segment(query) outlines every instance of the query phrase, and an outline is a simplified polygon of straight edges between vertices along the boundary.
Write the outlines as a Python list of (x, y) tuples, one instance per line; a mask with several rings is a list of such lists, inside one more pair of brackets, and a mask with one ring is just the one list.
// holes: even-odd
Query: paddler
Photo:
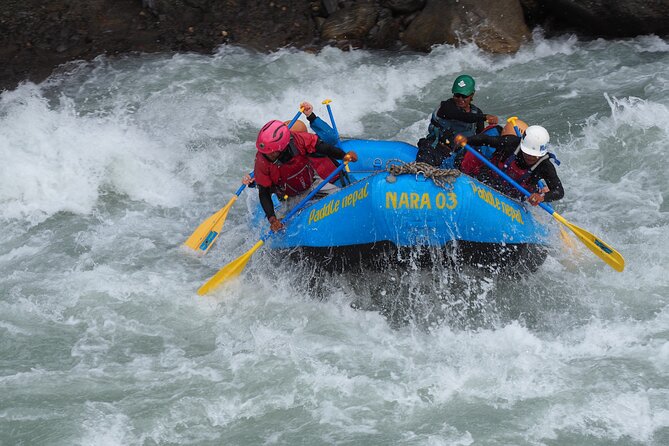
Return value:
[(427, 136), (419, 140), (417, 145), (419, 150), (415, 161), (424, 162), (439, 167), (442, 163), (452, 152), (452, 144), (454, 136), (459, 133), (467, 138), (483, 131), (487, 123), (493, 126), (498, 124), (498, 116), (486, 114), (472, 102), (476, 91), (474, 78), (467, 74), (462, 74), (455, 79), (452, 88), (452, 97), (440, 103), (439, 107), (432, 113)]
[[(542, 202), (556, 201), (564, 197), (564, 189), (551, 160), (559, 164), (554, 154), (548, 152), (548, 145), (550, 138), (548, 131), (543, 126), (533, 125), (526, 128), (521, 137), (507, 132), (500, 136), (491, 136), (484, 134), (475, 135), (468, 138), (463, 135), (456, 136), (455, 143), (460, 144), (468, 143), (474, 146), (486, 145), (496, 149), (490, 161), (532, 194), (527, 200), (531, 205), (536, 206)], [(514, 198), (522, 198), (521, 193), (486, 166), (480, 166), (477, 179)], [(464, 165), (465, 169), (471, 169), (468, 163)], [(472, 173), (472, 170), (464, 173)], [(546, 184), (541, 183), (542, 179)]]
[[(275, 193), (281, 199), (286, 199), (281, 208), (283, 215), (299, 202), (301, 198), (319, 184), (327, 174), (317, 170), (310, 161), (313, 157), (322, 156), (352, 162), (357, 162), (357, 154), (353, 151), (346, 152), (319, 139), (317, 135), (304, 132), (296, 132), (289, 130), (285, 123), (273, 119), (263, 126), (258, 135), (256, 143), (257, 150), (254, 168), (254, 179), (247, 175), (243, 180), (244, 184), (249, 185), (255, 181), (258, 187), (260, 203), (273, 231), (280, 231), (284, 226), (276, 216), (271, 194)], [(319, 193), (328, 194), (338, 190), (337, 186), (331, 183), (321, 189)]]

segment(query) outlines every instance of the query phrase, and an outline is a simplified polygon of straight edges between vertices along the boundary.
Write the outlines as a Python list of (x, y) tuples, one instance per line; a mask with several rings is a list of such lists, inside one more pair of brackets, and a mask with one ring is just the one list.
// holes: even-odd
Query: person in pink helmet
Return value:
[[(271, 194), (276, 193), (279, 198), (286, 200), (282, 207), (284, 213), (291, 209), (306, 194), (322, 181), (322, 180), (309, 158), (316, 157), (326, 157), (353, 162), (357, 161), (357, 154), (352, 151), (346, 153), (340, 149), (319, 139), (317, 135), (304, 132), (292, 132), (282, 121), (272, 120), (263, 126), (258, 135), (256, 143), (257, 150), (254, 167), (254, 179), (247, 176), (243, 179), (244, 184), (250, 185), (254, 181), (258, 187), (260, 203), (270, 224), (271, 229), (276, 232), (282, 229), (283, 225), (276, 215)], [(320, 192), (328, 194), (333, 192), (339, 188), (330, 182), (322, 188)], [(321, 175), (328, 175), (320, 171)], [(333, 166), (331, 172), (337, 167)]]

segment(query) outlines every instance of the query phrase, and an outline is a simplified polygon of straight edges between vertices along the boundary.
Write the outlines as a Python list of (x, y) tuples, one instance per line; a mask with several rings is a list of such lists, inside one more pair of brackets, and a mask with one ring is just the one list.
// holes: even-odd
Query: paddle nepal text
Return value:
[(494, 208), (500, 211), (510, 218), (512, 221), (514, 220), (524, 225), (520, 209), (518, 209), (501, 201), (498, 197), (495, 197), (491, 191), (483, 187), (478, 186), (472, 182), (471, 184), (472, 190), (476, 196)]
[(355, 207), (357, 201), (364, 199), (368, 197), (368, 189), (369, 183), (367, 183), (364, 188), (361, 188), (344, 196), (343, 198), (335, 200), (333, 199), (318, 209), (312, 209), (309, 215), (308, 224), (319, 221), (337, 212), (341, 209), (348, 207)]

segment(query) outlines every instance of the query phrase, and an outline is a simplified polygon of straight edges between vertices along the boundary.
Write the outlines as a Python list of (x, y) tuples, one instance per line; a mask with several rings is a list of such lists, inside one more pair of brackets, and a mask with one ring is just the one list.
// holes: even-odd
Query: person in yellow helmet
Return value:
[[(469, 142), (481, 153), (489, 159), (494, 155), (495, 148), (506, 143), (501, 140), (507, 139), (500, 137), (509, 136), (517, 136), (513, 123), (509, 122), (503, 127), (497, 125), (494, 134), (480, 134), (469, 138)], [(484, 164), (474, 155), (470, 152), (466, 151), (460, 164), (459, 169), (464, 173), (473, 177), (477, 176)], [(523, 120), (516, 119), (515, 123), (522, 135), (528, 126)], [(511, 142), (510, 144), (517, 148), (517, 142)]]

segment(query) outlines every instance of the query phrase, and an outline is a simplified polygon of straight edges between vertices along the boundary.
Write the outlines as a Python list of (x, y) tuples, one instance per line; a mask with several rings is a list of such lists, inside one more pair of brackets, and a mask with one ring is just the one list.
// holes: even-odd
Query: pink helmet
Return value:
[(290, 141), (290, 132), (287, 126), (283, 122), (276, 120), (272, 120), (263, 126), (258, 135), (256, 143), (257, 150), (261, 153), (267, 154), (284, 150)]

